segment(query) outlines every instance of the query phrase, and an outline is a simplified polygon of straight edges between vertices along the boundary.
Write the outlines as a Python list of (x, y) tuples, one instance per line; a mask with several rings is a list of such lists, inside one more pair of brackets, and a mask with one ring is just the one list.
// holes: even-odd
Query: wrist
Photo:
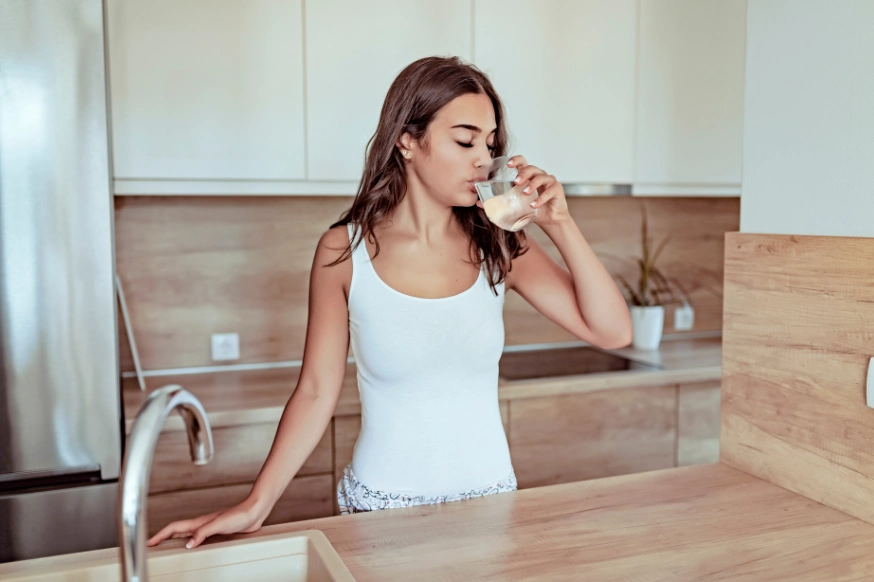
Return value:
[(578, 228), (574, 220), (569, 216), (547, 224), (539, 224), (542, 230), (551, 238), (556, 235), (560, 235), (572, 232), (579, 229)]
[(275, 502), (272, 497), (259, 491), (256, 485), (252, 490), (249, 495), (242, 503), (243, 509), (254, 519), (263, 519), (268, 516)]

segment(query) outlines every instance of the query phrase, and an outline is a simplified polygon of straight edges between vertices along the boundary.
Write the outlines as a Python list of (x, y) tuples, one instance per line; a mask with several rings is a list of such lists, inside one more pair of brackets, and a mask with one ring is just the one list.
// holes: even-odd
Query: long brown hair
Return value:
[[(430, 124), (441, 108), (457, 97), (466, 94), (486, 94), (493, 104), (497, 127), (494, 139), (493, 157), (503, 156), (506, 152), (507, 136), (502, 103), (487, 76), (474, 66), (457, 58), (426, 57), (410, 64), (399, 74), (390, 87), (382, 108), (377, 129), (367, 144), (364, 170), (353, 204), (331, 228), (354, 222), (357, 243), (348, 245), (344, 252), (331, 266), (348, 259), (357, 246), (366, 239), (375, 243), (375, 256), (379, 251), (379, 243), (373, 234), (375, 227), (389, 217), (405, 196), (407, 180), (405, 163), (395, 144), (405, 132), (421, 143)], [(496, 286), (505, 280), (513, 259), (527, 251), (525, 233), (505, 231), (489, 222), (483, 210), (477, 206), (453, 208), (453, 213), (463, 230), (469, 237), (472, 262), (480, 267), (485, 264), (492, 290), (497, 295)]]

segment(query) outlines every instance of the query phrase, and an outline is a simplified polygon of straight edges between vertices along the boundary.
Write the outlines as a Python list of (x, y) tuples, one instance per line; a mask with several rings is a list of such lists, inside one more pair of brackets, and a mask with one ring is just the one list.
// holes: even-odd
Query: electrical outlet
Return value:
[(213, 361), (223, 361), (236, 360), (240, 358), (239, 343), (239, 335), (236, 333), (225, 333), (221, 334), (211, 334), (212, 358)]
[(685, 305), (682, 307), (676, 308), (674, 312), (674, 329), (677, 331), (687, 331), (693, 329), (694, 325), (694, 310), (690, 305)]

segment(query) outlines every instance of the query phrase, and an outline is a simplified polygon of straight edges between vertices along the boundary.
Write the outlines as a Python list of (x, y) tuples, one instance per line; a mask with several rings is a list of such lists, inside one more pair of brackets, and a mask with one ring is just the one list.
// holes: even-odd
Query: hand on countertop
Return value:
[(225, 510), (215, 512), (192, 519), (176, 521), (169, 524), (147, 541), (147, 546), (152, 547), (169, 538), (176, 538), (191, 537), (190, 541), (186, 544), (186, 548), (192, 549), (198, 546), (208, 537), (219, 534), (250, 533), (258, 530), (267, 516), (266, 512), (261, 511), (247, 500), (237, 505)]

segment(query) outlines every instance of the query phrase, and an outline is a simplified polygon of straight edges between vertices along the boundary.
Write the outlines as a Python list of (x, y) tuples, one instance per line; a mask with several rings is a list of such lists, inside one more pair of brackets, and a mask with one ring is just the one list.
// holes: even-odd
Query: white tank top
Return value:
[[(498, 296), (491, 291), (483, 268), (473, 286), (452, 297), (433, 299), (418, 298), (401, 293), (382, 282), (373, 267), (364, 240), (352, 254), (353, 270), (348, 299), (350, 340), (356, 362), (363, 423), (353, 454), (352, 469), (358, 481), (373, 490), (408, 495), (440, 496), (457, 494), (496, 483), (513, 471), (498, 402), (498, 364), (504, 345), (503, 305), (504, 283), (497, 286)], [(353, 225), (349, 224), (349, 234), (352, 241)]]

